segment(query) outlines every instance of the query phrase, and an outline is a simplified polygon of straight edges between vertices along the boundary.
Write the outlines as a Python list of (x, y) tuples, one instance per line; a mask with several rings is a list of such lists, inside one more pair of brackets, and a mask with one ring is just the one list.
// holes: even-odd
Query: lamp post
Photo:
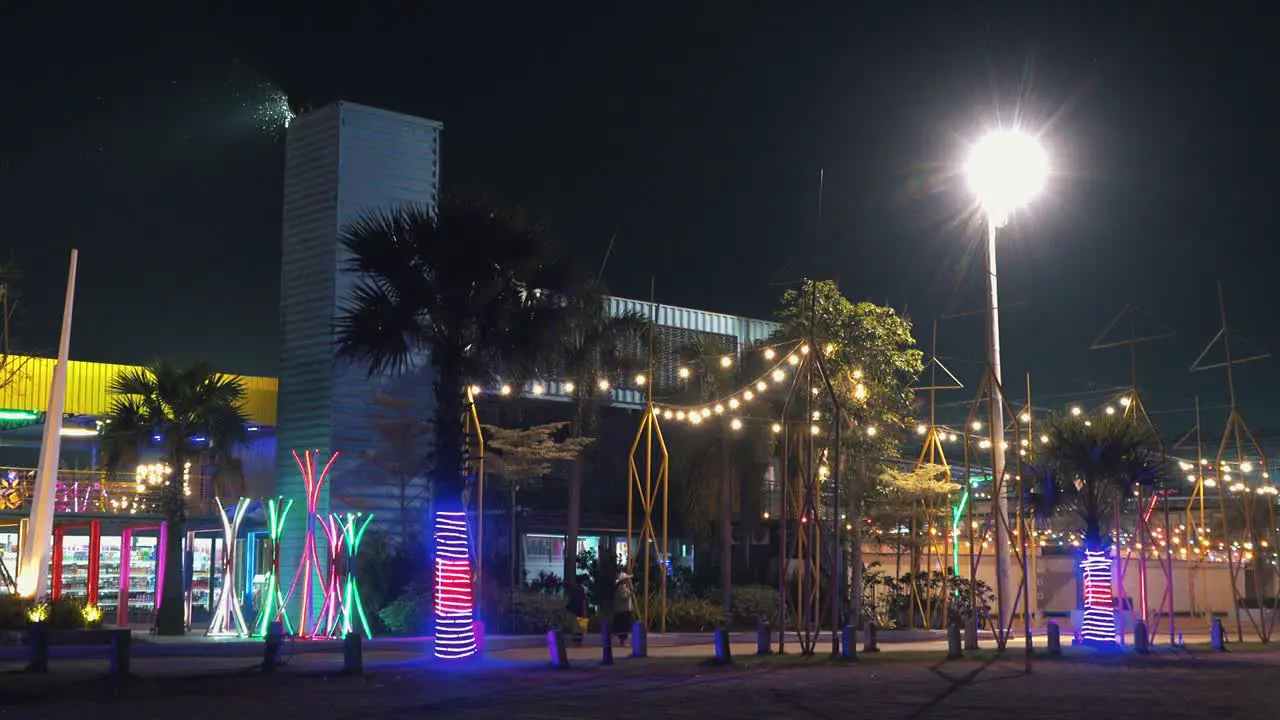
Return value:
[[(993, 485), (1001, 490), (993, 493), (997, 512), (1007, 529), (1009, 510), (1007, 486), (1004, 482), (1005, 470), (1005, 451), (996, 252), (997, 233), (1007, 222), (1012, 212), (1035, 197), (1044, 186), (1048, 168), (1046, 155), (1034, 137), (1016, 131), (998, 131), (988, 135), (972, 148), (965, 170), (970, 188), (980, 204), (987, 227), (987, 358), (994, 382), (990, 390), (990, 415)], [(997, 595), (1000, 630), (1011, 627), (1013, 588), (1009, 565), (1010, 550), (1008, 533), (998, 524), (996, 533)]]

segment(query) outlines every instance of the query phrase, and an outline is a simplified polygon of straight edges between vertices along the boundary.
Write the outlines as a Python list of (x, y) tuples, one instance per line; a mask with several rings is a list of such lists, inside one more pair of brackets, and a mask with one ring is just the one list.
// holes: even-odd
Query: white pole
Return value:
[(45, 598), (49, 592), (49, 573), (56, 485), (60, 460), (61, 429), (64, 410), (70, 337), (78, 256), (78, 250), (72, 249), (57, 363), (54, 368), (35, 483), (31, 499), (30, 517), (26, 536), (23, 540), (18, 586), (19, 594), (28, 597)]
[(1003, 405), (996, 253), (997, 221), (988, 215), (988, 233), (987, 256), (988, 263), (987, 284), (989, 303), (988, 361), (995, 381), (990, 390), (990, 431), (992, 447), (992, 468), (995, 509), (998, 519), (995, 529), (997, 587), (996, 591), (999, 620), (998, 628), (1001, 633), (1012, 627), (1011, 620), (1015, 594), (1010, 571), (1010, 546), (1008, 534), (1009, 505), (1008, 500), (1008, 487), (1005, 477), (1005, 443)]

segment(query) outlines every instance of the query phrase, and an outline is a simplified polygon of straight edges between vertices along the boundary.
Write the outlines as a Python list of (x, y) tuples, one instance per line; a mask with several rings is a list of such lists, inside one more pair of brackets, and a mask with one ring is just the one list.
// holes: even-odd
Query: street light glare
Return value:
[(1048, 172), (1048, 158), (1036, 139), (1022, 132), (1002, 131), (989, 134), (973, 147), (965, 169), (969, 185), (991, 221), (997, 226), (1003, 226), (1012, 211), (1035, 197), (1043, 188)]

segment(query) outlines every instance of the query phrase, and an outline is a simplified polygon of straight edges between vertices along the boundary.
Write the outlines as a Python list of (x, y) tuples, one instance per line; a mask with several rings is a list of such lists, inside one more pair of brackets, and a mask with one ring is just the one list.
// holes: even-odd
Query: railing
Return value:
[[(59, 470), (55, 495), (55, 514), (94, 514), (157, 515), (162, 514), (160, 506), (160, 485), (138, 480), (135, 475), (86, 470)], [(32, 468), (0, 468), (0, 511), (16, 512), (29, 509), (35, 486), (36, 470)], [(189, 494), (187, 500), (188, 512), (192, 514), (206, 514), (212, 505), (212, 482), (193, 469), (188, 479)]]

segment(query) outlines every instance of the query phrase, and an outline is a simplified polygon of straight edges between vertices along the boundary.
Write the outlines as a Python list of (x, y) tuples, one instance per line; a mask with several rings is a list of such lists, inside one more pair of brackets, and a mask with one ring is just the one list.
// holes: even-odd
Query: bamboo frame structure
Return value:
[[(649, 589), (650, 573), (654, 565), (651, 553), (655, 545), (658, 557), (664, 565), (659, 584), (659, 632), (666, 633), (667, 611), (667, 582), (666, 563), (670, 562), (668, 529), (669, 521), (669, 454), (659, 419), (659, 412), (653, 403), (653, 382), (647, 388), (645, 409), (628, 457), (627, 538), (628, 545), (627, 566), (630, 575), (636, 576), (635, 562), (638, 554), (643, 560), (641, 593), (636, 611), (637, 619), (647, 627), (652, 627), (652, 610)], [(651, 286), (651, 311), (648, 344), (648, 378), (654, 378), (654, 341), (657, 319), (657, 306)], [(638, 542), (640, 553), (634, 552), (630, 544), (635, 534), (635, 508), (637, 497), (642, 515)], [(660, 528), (654, 527), (654, 510), (660, 500)]]
[[(1127, 593), (1125, 582), (1129, 563), (1136, 557), (1139, 576), (1139, 595), (1137, 603), (1139, 618), (1147, 629), (1149, 642), (1155, 642), (1161, 618), (1167, 617), (1170, 646), (1176, 643), (1172, 558), (1168, 516), (1168, 492), (1157, 490), (1148, 503), (1144, 488), (1139, 488), (1135, 509), (1133, 543), (1122, 554), (1120, 516), (1124, 497), (1118, 497), (1115, 506), (1115, 539), (1116, 543), (1115, 582), (1118, 603), (1122, 609)], [(1157, 442), (1160, 464), (1164, 465), (1167, 459), (1164, 443), (1158, 427), (1151, 418), (1141, 394), (1138, 378), (1137, 347), (1141, 344), (1174, 337), (1174, 332), (1162, 326), (1152, 334), (1139, 335), (1137, 328), (1139, 307), (1128, 303), (1091, 345), (1091, 350), (1126, 348), (1129, 354), (1130, 374), (1130, 388), (1123, 404), (1122, 419), (1147, 427)], [(1165, 588), (1155, 623), (1151, 622), (1148, 588), (1148, 550), (1156, 545), (1150, 519), (1161, 496), (1165, 500), (1165, 555), (1158, 564), (1165, 576)], [(1126, 318), (1129, 322), (1127, 337), (1108, 338)], [(1123, 612), (1117, 626), (1120, 634), (1124, 636)]]
[[(928, 364), (930, 379), (928, 387), (914, 387), (915, 392), (928, 391), (929, 419), (921, 449), (915, 465), (916, 471), (927, 465), (941, 466), (943, 470), (945, 481), (949, 484), (953, 484), (953, 476), (943, 445), (943, 438), (936, 423), (936, 395), (939, 390), (961, 390), (965, 386), (942, 362), (937, 353), (938, 322), (935, 318), (932, 330), (931, 358)], [(943, 552), (939, 560), (945, 583), (952, 574), (959, 575), (959, 567), (948, 568), (947, 562), (951, 555), (951, 544), (960, 542), (958, 537), (952, 537), (951, 520), (951, 498), (948, 492), (943, 530)], [(926, 546), (926, 567), (932, 568), (932, 551), (935, 543), (932, 539), (932, 519), (937, 509), (933, 502), (935, 498), (931, 496), (921, 500), (926, 526), (925, 532), (929, 539)], [(932, 595), (927, 602), (922, 602), (917, 591), (917, 584), (913, 583), (912, 590), (916, 604), (927, 626), (932, 615)], [(950, 596), (949, 586), (943, 584), (941, 618), (944, 627), (949, 623)], [(945, 375), (946, 385), (939, 385), (938, 373), (940, 369)]]
[[(1231, 580), (1237, 641), (1243, 642), (1242, 600), (1239, 580), (1247, 562), (1252, 562), (1257, 555), (1266, 554), (1262, 547), (1280, 547), (1280, 536), (1276, 531), (1275, 498), (1276, 487), (1270, 483), (1266, 455), (1245, 422), (1238, 406), (1234, 369), (1241, 364), (1269, 357), (1269, 353), (1260, 353), (1242, 358), (1233, 356), (1223, 287), (1218, 283), (1218, 300), (1221, 328), (1192, 365), (1191, 372), (1198, 372), (1221, 368), (1225, 370), (1229, 400), (1229, 413), (1217, 451), (1214, 468), (1216, 474), (1223, 532), (1224, 550)], [(1259, 605), (1257, 616), (1249, 613), (1249, 620), (1260, 642), (1269, 642), (1277, 616), (1277, 607), (1265, 612), (1263, 600), (1276, 577), (1276, 567), (1266, 562), (1259, 562), (1251, 574), (1245, 573), (1245, 582), (1252, 578), (1253, 594)], [(1228, 514), (1228, 497), (1232, 498), (1235, 507), (1243, 517), (1243, 543), (1238, 552), (1234, 546)], [(1202, 363), (1220, 339), (1225, 357), (1223, 362), (1206, 365)], [(1265, 505), (1267, 527), (1261, 530), (1255, 528), (1255, 514), (1261, 501)], [(1257, 486), (1251, 488), (1246, 478), (1255, 469), (1259, 475)], [(1233, 482), (1229, 463), (1234, 461), (1240, 482)], [(1251, 449), (1259, 464), (1254, 468), (1245, 451)], [(1235, 453), (1235, 460), (1228, 460), (1227, 456), (1232, 447)], [(1264, 583), (1264, 573), (1270, 575)]]
[[(1012, 597), (1006, 597), (1002, 583), (996, 582), (996, 621), (991, 625), (999, 652), (1004, 651), (1013, 632), (1013, 621), (1021, 605), (1025, 645), (1025, 671), (1031, 673), (1033, 652), (1029, 595), (1031, 579), (1028, 572), (1028, 532), (1020, 531), (1021, 521), (1011, 528), (1008, 518), (997, 512), (999, 494), (1008, 492), (1008, 468), (1001, 477), (992, 477), (991, 498), (993, 533), (1005, 533), (1010, 541), (1010, 550), (1016, 565), (1021, 570), (1021, 577)], [(994, 460), (995, 453), (1006, 451), (1008, 447), (1020, 448), (1022, 438), (1020, 425), (989, 363), (984, 370), (966, 421), (965, 430), (965, 478), (970, 484), (975, 469), (974, 462), (976, 453), (971, 432), (979, 410), (985, 404), (990, 408), (995, 396), (999, 397), (1007, 416), (1013, 418), (1011, 440), (1003, 448), (988, 440), (988, 455)], [(972, 500), (968, 504), (969, 511), (970, 575), (970, 595), (973, 628), (978, 628), (979, 624), (976, 590), (977, 571), (982, 554), (974, 536), (973, 504)], [(1021, 470), (1021, 463), (1016, 463), (1014, 477), (1016, 483), (1017, 499), (1015, 518), (1023, 517), (1026, 489)], [(999, 618), (1005, 617), (1004, 610), (1008, 606), (1011, 621), (1009, 627), (1002, 627)], [(975, 645), (976, 638), (971, 637), (969, 646)], [(988, 418), (995, 413), (987, 412)]]

